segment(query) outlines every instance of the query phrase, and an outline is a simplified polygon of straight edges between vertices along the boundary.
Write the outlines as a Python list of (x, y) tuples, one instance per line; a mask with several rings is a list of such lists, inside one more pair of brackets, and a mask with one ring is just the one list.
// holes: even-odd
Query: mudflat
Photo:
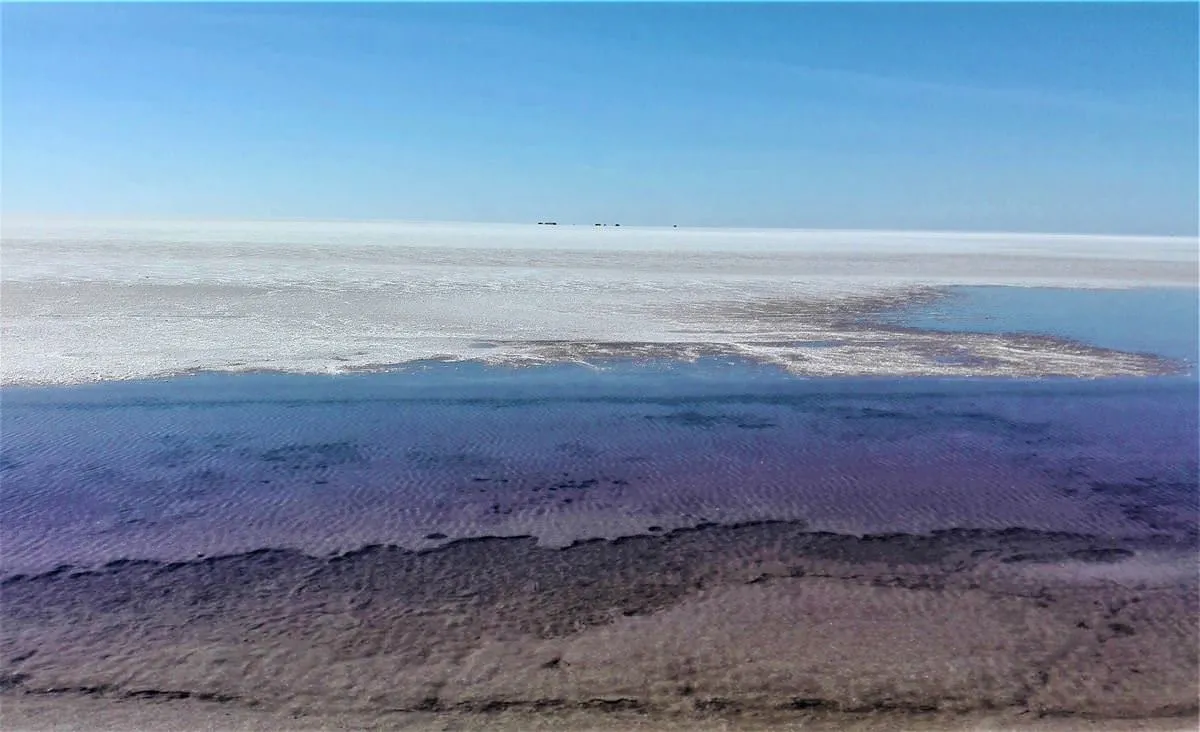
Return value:
[(451, 728), (708, 729), (734, 728), (875, 729), (1168, 729), (1194, 727), (1197, 716), (1198, 588), (1194, 541), (1161, 538), (1113, 539), (1019, 529), (852, 536), (810, 531), (801, 521), (717, 525), (551, 548), (525, 537), (468, 539), (420, 551), (378, 545), (319, 558), (292, 550), (267, 550), (174, 562), (122, 560), (98, 567), (9, 576), (4, 582), (0, 650), (5, 728), (60, 729), (85, 721), (90, 728), (169, 727), (173, 729)]

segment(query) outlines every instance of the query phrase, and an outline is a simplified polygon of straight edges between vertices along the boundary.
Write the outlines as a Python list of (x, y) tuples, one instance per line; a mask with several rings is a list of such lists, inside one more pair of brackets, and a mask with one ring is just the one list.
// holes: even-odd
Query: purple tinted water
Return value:
[(778, 518), (806, 521), (813, 529), (863, 533), (1008, 526), (1134, 536), (1158, 534), (1189, 540), (1196, 533), (1197, 383), (1194, 379), (1065, 380), (801, 379), (751, 364), (705, 361), (694, 364), (614, 364), (603, 370), (566, 366), (519, 370), (432, 364), (395, 373), (331, 377), (211, 374), (159, 381), (3, 391), (0, 514), (6, 572), (132, 557), (180, 558), (279, 545), (325, 553), (378, 541), (421, 547), (446, 537), (529, 533), (550, 544), (714, 521)]

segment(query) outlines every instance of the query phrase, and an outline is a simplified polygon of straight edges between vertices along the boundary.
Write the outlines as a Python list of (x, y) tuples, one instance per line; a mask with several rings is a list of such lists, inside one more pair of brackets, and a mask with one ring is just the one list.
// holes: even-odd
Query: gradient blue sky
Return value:
[(648, 5), (3, 5), (3, 12), (3, 211), (6, 215), (535, 221), (826, 228), (898, 228), (1118, 233), (1197, 234), (1198, 184), (1197, 4)]

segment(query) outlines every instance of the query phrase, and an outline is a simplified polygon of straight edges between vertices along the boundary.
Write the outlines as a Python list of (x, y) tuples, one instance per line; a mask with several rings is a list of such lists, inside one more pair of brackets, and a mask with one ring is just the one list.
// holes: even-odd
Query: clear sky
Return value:
[(649, 5), (19, 5), (3, 4), (3, 213), (94, 217), (386, 219), (501, 221), (620, 222), (625, 224), (1197, 234), (1198, 16), (1197, 4)]

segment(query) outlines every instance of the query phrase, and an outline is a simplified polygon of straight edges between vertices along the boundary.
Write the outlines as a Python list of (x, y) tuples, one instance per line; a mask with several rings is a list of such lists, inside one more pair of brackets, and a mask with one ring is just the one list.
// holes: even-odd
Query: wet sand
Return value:
[(545, 711), (536, 713), (508, 711), (487, 714), (408, 712), (373, 714), (334, 714), (314, 718), (252, 709), (231, 710), (228, 706), (187, 700), (160, 701), (95, 699), (88, 697), (44, 699), (33, 697), (0, 696), (10, 728), (33, 732), (127, 732), (131, 730), (202, 730), (216, 732), (247, 732), (274, 729), (302, 732), (330, 730), (403, 730), (407, 732), (440, 732), (484, 729), (505, 732), (568, 730), (575, 732), (627, 732), (633, 730), (652, 730), (656, 732), (768, 732), (893, 732), (900, 729), (945, 732), (1010, 730), (1028, 732), (1193, 732), (1196, 722), (1187, 718), (1113, 719), (1038, 717), (1023, 713), (999, 712), (971, 714), (911, 713), (866, 714), (846, 713), (779, 713), (737, 718), (687, 715), (651, 716), (634, 712)]
[(5, 728), (58, 728), (97, 704), (113, 725), (151, 726), (156, 713), (172, 720), (172, 728), (533, 728), (532, 719), (549, 728), (781, 728), (926, 728), (1135, 729), (1134, 720), (1155, 720), (1148, 729), (1193, 727), (1197, 716), (1197, 584), (1194, 542), (1157, 538), (1119, 540), (1017, 529), (852, 536), (811, 531), (798, 521), (701, 527), (551, 549), (521, 537), (462, 540), (420, 552), (379, 545), (326, 557), (275, 549), (179, 562), (117, 561), (95, 570), (62, 569), (5, 579), (1, 650)]

